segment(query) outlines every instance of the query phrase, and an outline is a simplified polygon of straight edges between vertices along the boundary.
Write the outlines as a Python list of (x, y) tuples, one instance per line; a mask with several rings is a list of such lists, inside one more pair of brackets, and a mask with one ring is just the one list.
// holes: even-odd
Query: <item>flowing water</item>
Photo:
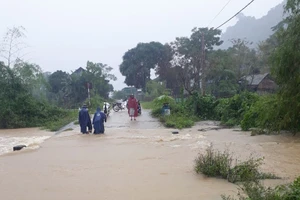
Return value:
[[(237, 157), (242, 160), (246, 159), (251, 155), (257, 157), (265, 157), (265, 163), (261, 169), (266, 172), (272, 172), (285, 179), (266, 182), (271, 185), (288, 182), (300, 174), (300, 138), (288, 135), (274, 136), (259, 136), (251, 137), (249, 133), (231, 129), (219, 129), (217, 122), (202, 122), (189, 129), (180, 130), (178, 134), (172, 134), (173, 129), (166, 129), (155, 119), (151, 118), (148, 112), (144, 111), (137, 121), (130, 121), (125, 110), (111, 114), (107, 122), (105, 135), (85, 135), (79, 134), (79, 127), (72, 125), (73, 131), (63, 131), (58, 134), (49, 133), (36, 129), (20, 129), (0, 132), (1, 145), (8, 149), (17, 144), (35, 144), (42, 147), (35, 151), (24, 150), (0, 156), (0, 186), (1, 198), (8, 200), (18, 199), (33, 200), (41, 199), (45, 200), (60, 199), (68, 200), (87, 199), (147, 200), (190, 199), (220, 199), (220, 194), (235, 194), (238, 186), (219, 179), (209, 178), (196, 174), (193, 169), (194, 160), (198, 153), (211, 145), (220, 150), (228, 149)], [(47, 139), (45, 143), (41, 143), (44, 139)]]
[(17, 145), (26, 145), (27, 149), (35, 149), (39, 148), (41, 143), (50, 138), (53, 134), (46, 131), (43, 131), (37, 128), (27, 128), (25, 129), (14, 129), (0, 130), (0, 156), (4, 154), (9, 153), (13, 151), (13, 147)]

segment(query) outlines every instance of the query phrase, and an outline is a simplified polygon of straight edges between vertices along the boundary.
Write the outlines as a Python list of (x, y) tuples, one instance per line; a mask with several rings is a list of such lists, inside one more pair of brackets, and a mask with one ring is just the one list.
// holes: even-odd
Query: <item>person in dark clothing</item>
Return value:
[[(87, 134), (92, 131), (92, 126), (90, 116), (86, 106), (85, 104), (79, 112), (79, 122), (81, 130), (81, 133), (86, 134)], [(87, 128), (88, 126), (88, 130), (87, 132)]]
[(102, 113), (100, 107), (98, 107), (97, 110), (94, 115), (93, 120), (94, 130), (94, 134), (103, 134), (105, 130), (104, 127), (104, 122), (106, 122), (106, 114)]

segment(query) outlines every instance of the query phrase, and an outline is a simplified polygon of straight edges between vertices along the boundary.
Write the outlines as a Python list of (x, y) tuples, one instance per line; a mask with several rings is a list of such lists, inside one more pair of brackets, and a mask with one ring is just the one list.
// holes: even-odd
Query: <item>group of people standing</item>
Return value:
[[(107, 120), (107, 115), (101, 111), (101, 110), (99, 106), (94, 114), (93, 119), (94, 120), (91, 120), (90, 115), (88, 111), (88, 109), (86, 105), (85, 105), (80, 109), (79, 113), (79, 117), (78, 119), (80, 125), (81, 133), (86, 134), (88, 134), (92, 132), (93, 126), (94, 128), (94, 134), (104, 134), (105, 129), (104, 128), (104, 124)], [(133, 96), (135, 95), (130, 95), (128, 99), (127, 104), (128, 113), (130, 118), (135, 120), (138, 115), (139, 104), (138, 100)]]
[[(98, 107), (95, 113), (92, 122), (86, 105), (84, 105), (79, 112), (79, 122), (81, 130), (81, 133), (86, 134), (88, 134), (92, 132), (92, 128), (94, 127), (94, 134), (103, 134), (105, 130), (104, 129), (104, 121), (105, 123), (107, 119), (106, 114), (102, 113), (100, 107)], [(88, 127), (88, 131), (87, 129)]]

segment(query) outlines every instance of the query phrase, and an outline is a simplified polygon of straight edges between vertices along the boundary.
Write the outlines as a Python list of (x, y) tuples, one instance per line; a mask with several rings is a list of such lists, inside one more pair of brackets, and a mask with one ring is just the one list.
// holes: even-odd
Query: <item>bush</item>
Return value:
[(46, 122), (43, 126), (43, 128), (47, 129), (51, 131), (57, 131), (63, 127), (64, 126), (71, 122), (76, 120), (78, 117), (78, 110), (71, 110), (69, 111), (65, 111), (64, 114), (58, 117), (55, 117), (50, 120), (51, 121)]
[(243, 119), (244, 115), (250, 108), (259, 98), (258, 94), (247, 92), (243, 92), (243, 93), (235, 95), (234, 97), (230, 98), (228, 102), (227, 102), (222, 110), (223, 112), (221, 115), (221, 122), (226, 125), (230, 126), (239, 125)]
[(214, 150), (211, 146), (206, 149), (206, 153), (202, 154), (199, 154), (195, 161), (195, 171), (198, 173), (202, 173), (207, 176), (212, 177), (216, 177), (226, 179), (230, 182), (235, 183), (235, 182), (256, 181), (260, 179), (275, 178), (279, 178), (271, 174), (267, 174), (259, 172), (259, 167), (262, 163), (262, 159), (255, 159), (251, 157), (246, 161), (237, 163), (233, 167), (233, 159), (231, 155), (228, 151), (221, 152)]
[[(163, 96), (157, 98), (151, 103), (152, 111), (151, 113), (153, 117), (155, 117), (159, 118), (162, 123), (164, 123), (165, 126), (169, 128), (179, 128), (177, 129), (187, 128), (193, 126), (196, 119), (189, 111), (187, 108), (186, 104), (184, 102), (176, 103), (174, 99), (171, 97), (163, 95)], [(162, 107), (164, 103), (169, 103), (170, 111), (171, 109), (171, 114), (167, 116), (163, 116), (162, 113)]]
[(227, 151), (222, 152), (213, 150), (212, 146), (211, 146), (206, 149), (206, 154), (199, 154), (195, 161), (196, 165), (195, 166), (195, 171), (198, 173), (202, 173), (207, 176), (210, 177), (217, 177), (225, 179), (227, 179), (232, 163), (233, 159), (229, 152)]
[(174, 99), (171, 97), (166, 95), (162, 95), (162, 96), (155, 98), (153, 101), (154, 106), (158, 107), (162, 107), (164, 103), (168, 103), (171, 107), (175, 105), (176, 104), (175, 99)]
[[(291, 184), (285, 185), (281, 185), (274, 188), (266, 187), (261, 184), (263, 183), (257, 182), (244, 182), (241, 186), (237, 195), (238, 199), (239, 200), (292, 200), (300, 200), (300, 177), (299, 177)], [(236, 199), (230, 196), (228, 196), (222, 195), (222, 199), (225, 200), (236, 200)]]
[(247, 110), (241, 123), (242, 130), (246, 131), (252, 128), (259, 128), (262, 133), (264, 130), (268, 130), (268, 133), (275, 131), (278, 132), (281, 130), (288, 130), (293, 132), (297, 132), (300, 128), (295, 128), (290, 122), (294, 119), (289, 118), (285, 118), (287, 112), (286, 111), (284, 103), (279, 99), (277, 95), (268, 95), (266, 96), (261, 96), (258, 101), (257, 101), (251, 106), (249, 110)]
[[(96, 95), (92, 97), (90, 101), (91, 103), (90, 107), (89, 105), (89, 110), (93, 111), (97, 111), (96, 110), (98, 106), (102, 109), (103, 105), (106, 100), (98, 95)], [(86, 103), (87, 105), (89, 104), (87, 103)]]

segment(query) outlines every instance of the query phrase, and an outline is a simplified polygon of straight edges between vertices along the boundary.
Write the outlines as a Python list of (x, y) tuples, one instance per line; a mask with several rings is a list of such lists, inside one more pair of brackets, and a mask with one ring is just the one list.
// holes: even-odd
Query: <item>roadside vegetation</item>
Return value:
[(215, 177), (225, 179), (232, 183), (242, 182), (257, 181), (261, 179), (277, 179), (278, 177), (272, 174), (260, 172), (259, 168), (263, 163), (263, 158), (256, 159), (252, 157), (245, 161), (240, 161), (233, 157), (230, 152), (226, 150), (222, 152), (217, 150), (214, 150), (212, 146), (207, 148), (205, 153), (199, 153), (199, 154), (195, 161), (195, 172), (203, 174), (209, 177)]
[[(279, 23), (274, 25), (274, 34), (264, 41), (258, 44), (256, 49), (251, 48), (251, 41), (236, 38), (232, 40), (232, 46), (223, 50), (218, 50), (214, 48), (221, 45), (221, 30), (205, 28), (194, 28), (189, 36), (176, 38), (175, 40), (163, 45), (159, 42), (141, 43), (126, 52), (123, 57), (123, 61), (120, 67), (120, 72), (126, 77), (125, 83), (143, 89), (147, 97), (147, 101), (153, 100), (152, 112), (153, 116), (158, 117), (167, 127), (184, 128), (192, 126), (196, 120), (219, 120), (225, 126), (240, 126), (244, 131), (253, 130), (253, 135), (260, 134), (278, 133), (282, 131), (287, 131), (295, 134), (300, 131), (300, 89), (299, 50), (300, 32), (299, 23), (300, 1), (292, 0), (287, 0), (285, 8), (286, 17)], [(161, 116), (161, 108), (165, 102), (154, 99), (162, 95), (166, 95), (175, 98), (170, 100), (171, 116)], [(259, 87), (253, 83), (255, 78), (267, 74), (269, 79)], [(149, 80), (151, 70), (155, 70), (157, 78), (153, 80)], [(136, 71), (143, 71), (144, 78), (138, 78), (141, 74), (136, 75)], [(205, 62), (201, 59), (204, 52)], [(206, 52), (200, 51), (202, 46)], [(141, 65), (135, 63), (143, 63)]]
[[(48, 130), (55, 131), (78, 118), (78, 109), (82, 104), (86, 103), (92, 111), (103, 104), (104, 99), (108, 99), (109, 92), (114, 90), (112, 86), (109, 82), (111, 80), (116, 80), (116, 77), (109, 72), (113, 69), (105, 64), (99, 63), (87, 62), (86, 69), (80, 68), (73, 73), (69, 73), (59, 70), (52, 73), (47, 72), (43, 72), (39, 65), (32, 63), (25, 62), (20, 58), (13, 55), (24, 54), (22, 51), (26, 45), (23, 41), (25, 37), (25, 29), (22, 27), (14, 27), (9, 29), (0, 45), (1, 46), (0, 53), (0, 100), (1, 104), (0, 111), (0, 129), (10, 128), (41, 127)], [(91, 101), (88, 100), (88, 87), (90, 90)]]
[(232, 183), (237, 184), (239, 189), (236, 197), (222, 195), (223, 200), (300, 200), (300, 177), (298, 178), (292, 183), (284, 185), (280, 185), (272, 188), (264, 186), (261, 180), (266, 179), (280, 179), (276, 175), (269, 173), (265, 173), (260, 171), (260, 167), (263, 163), (263, 158), (256, 159), (252, 157), (244, 161), (240, 161), (234, 158), (228, 150), (222, 151), (215, 150), (211, 145), (205, 152), (201, 152), (195, 160), (195, 166), (194, 168), (197, 174), (203, 174), (209, 177), (213, 177), (225, 179)]

